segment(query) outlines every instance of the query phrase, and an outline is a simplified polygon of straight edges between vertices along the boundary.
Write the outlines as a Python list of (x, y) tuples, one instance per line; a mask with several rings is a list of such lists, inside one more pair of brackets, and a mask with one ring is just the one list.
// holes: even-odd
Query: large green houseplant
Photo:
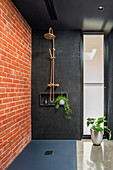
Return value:
[(89, 128), (89, 125), (93, 125), (92, 126), (90, 130), (91, 132), (91, 136), (92, 142), (96, 145), (100, 145), (101, 141), (102, 143), (103, 135), (103, 131), (106, 131), (109, 135), (109, 141), (111, 138), (111, 130), (107, 127), (109, 126), (103, 126), (105, 125), (102, 126), (103, 123), (108, 121), (104, 119), (107, 117), (103, 116), (105, 117), (101, 117), (96, 120), (95, 118), (88, 118), (87, 121), (87, 125)]
[[(61, 91), (61, 93), (56, 99), (55, 101), (56, 107), (57, 110), (60, 106), (61, 105), (63, 105), (64, 107), (65, 113), (64, 117), (67, 119), (71, 119), (70, 113), (72, 113), (71, 109), (70, 108), (69, 100), (66, 96), (65, 97)], [(61, 104), (61, 103), (62, 103), (63, 104)]]

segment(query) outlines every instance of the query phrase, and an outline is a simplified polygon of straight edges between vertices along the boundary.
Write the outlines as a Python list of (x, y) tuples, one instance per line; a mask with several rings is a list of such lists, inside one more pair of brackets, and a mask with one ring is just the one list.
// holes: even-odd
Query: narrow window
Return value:
[(87, 119), (88, 117), (92, 118), (96, 118), (100, 117), (104, 115), (104, 36), (102, 33), (101, 35), (97, 34), (84, 34), (83, 37), (83, 135), (89, 135), (90, 133), (89, 127), (88, 129), (86, 125)]

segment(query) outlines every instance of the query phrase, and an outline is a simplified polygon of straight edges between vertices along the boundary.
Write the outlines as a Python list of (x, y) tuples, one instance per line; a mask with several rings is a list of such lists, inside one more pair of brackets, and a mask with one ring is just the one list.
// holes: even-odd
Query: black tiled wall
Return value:
[(62, 91), (67, 92), (70, 100), (70, 104), (72, 111), (72, 120), (65, 120), (64, 115), (64, 111), (62, 107), (58, 110), (55, 109), (55, 107), (40, 107), (39, 102), (39, 96), (40, 92), (48, 92), (50, 88), (47, 88), (47, 85), (50, 81), (50, 58), (48, 48), (52, 48), (52, 44), (51, 41), (47, 40), (43, 37), (44, 33), (48, 32), (48, 30), (44, 31), (39, 31), (33, 30), (33, 37), (32, 54), (33, 58), (32, 63), (32, 135), (33, 139), (81, 139), (81, 133), (80, 106), (81, 101), (80, 94), (81, 94), (80, 90), (81, 86), (80, 77), (81, 70), (80, 65), (81, 61), (80, 52), (80, 43), (81, 35), (80, 31), (61, 31), (55, 30), (54, 33), (56, 35), (55, 44), (56, 51), (55, 52), (56, 59), (55, 60), (55, 82), (61, 85), (55, 89), (56, 92), (60, 92)]

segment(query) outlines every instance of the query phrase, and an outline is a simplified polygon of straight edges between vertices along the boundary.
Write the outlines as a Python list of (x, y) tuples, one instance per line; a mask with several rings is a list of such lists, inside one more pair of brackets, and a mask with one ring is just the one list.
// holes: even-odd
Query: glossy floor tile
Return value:
[(94, 146), (91, 141), (92, 140), (80, 140), (82, 141), (77, 141), (77, 170), (113, 170), (113, 141), (103, 140), (102, 144), (100, 145), (102, 146)]

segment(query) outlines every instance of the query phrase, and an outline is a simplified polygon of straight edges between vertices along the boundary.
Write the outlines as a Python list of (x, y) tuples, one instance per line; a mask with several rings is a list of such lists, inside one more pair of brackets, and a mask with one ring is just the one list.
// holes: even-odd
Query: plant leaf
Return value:
[(57, 110), (59, 108), (59, 104), (57, 104), (56, 107)]

